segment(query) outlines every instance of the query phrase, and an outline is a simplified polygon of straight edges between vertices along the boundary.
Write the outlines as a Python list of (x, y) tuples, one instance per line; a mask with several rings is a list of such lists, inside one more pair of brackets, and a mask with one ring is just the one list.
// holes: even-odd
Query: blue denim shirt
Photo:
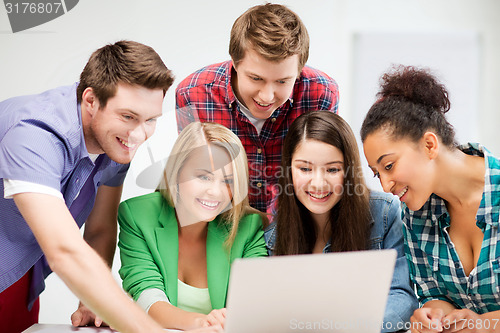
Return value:
[[(370, 240), (370, 249), (397, 249), (397, 256), (395, 268), (384, 316), (384, 322), (381, 332), (392, 332), (405, 329), (405, 324), (407, 324), (414, 310), (419, 307), (411, 282), (410, 284), (408, 264), (405, 257), (403, 243), (403, 227), (401, 219), (401, 212), (399, 202), (395, 196), (385, 193), (372, 191), (370, 195), (370, 208), (373, 220), (372, 221)], [(273, 255), (273, 251), (276, 240), (276, 223), (272, 222), (266, 229), (264, 234), (269, 255)], [(323, 250), (324, 254), (331, 251), (329, 242)]]

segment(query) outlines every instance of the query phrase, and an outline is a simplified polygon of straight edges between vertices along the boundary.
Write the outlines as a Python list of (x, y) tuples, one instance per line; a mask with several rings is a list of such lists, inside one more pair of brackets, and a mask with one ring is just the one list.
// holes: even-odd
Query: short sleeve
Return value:
[(12, 179), (30, 182), (47, 186), (59, 190), (65, 167), (65, 161), (68, 157), (68, 153), (63, 142), (58, 137), (46, 124), (35, 120), (25, 120), (16, 124), (6, 132), (0, 143), (0, 178)]

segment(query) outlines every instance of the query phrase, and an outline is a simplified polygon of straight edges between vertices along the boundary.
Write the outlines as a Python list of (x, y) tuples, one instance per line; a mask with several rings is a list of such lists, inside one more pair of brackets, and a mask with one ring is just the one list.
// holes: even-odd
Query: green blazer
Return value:
[[(169, 205), (159, 192), (149, 194), (133, 198), (122, 202), (119, 207), (118, 218), (120, 228), (118, 245), (120, 250), (121, 266), (119, 273), (123, 281), (123, 287), (136, 301), (144, 289), (156, 288), (164, 291), (172, 305), (177, 306), (178, 264), (178, 225), (173, 207)], [(263, 234), (261, 217), (257, 214), (246, 215), (240, 222), (238, 232), (233, 245), (229, 252), (223, 245), (229, 231), (227, 227), (221, 224), (219, 216), (208, 224), (207, 243), (207, 280), (212, 307), (218, 309), (225, 307), (230, 273), (230, 267), (235, 258), (259, 257), (267, 255)]]

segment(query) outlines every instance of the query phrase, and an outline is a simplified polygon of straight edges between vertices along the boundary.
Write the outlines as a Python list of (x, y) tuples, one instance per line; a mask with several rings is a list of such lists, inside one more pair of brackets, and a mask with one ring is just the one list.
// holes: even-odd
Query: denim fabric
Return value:
[[(372, 221), (370, 240), (370, 248), (375, 250), (382, 249), (397, 249), (397, 256), (394, 273), (386, 308), (384, 316), (384, 323), (381, 332), (392, 332), (404, 329), (410, 318), (414, 310), (419, 307), (411, 282), (410, 284), (408, 264), (405, 257), (403, 239), (403, 227), (401, 219), (401, 213), (399, 200), (391, 194), (372, 191), (370, 195), (370, 208), (373, 220)], [(269, 255), (273, 255), (273, 251), (276, 240), (276, 224), (274, 222), (266, 228), (264, 235)], [(322, 252), (326, 253), (330, 252), (330, 244), (327, 244)]]

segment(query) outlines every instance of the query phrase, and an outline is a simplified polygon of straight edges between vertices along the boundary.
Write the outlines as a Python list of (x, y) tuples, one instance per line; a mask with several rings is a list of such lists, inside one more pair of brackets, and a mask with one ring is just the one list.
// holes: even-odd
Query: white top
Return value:
[(213, 308), (212, 307), (208, 288), (197, 288), (189, 285), (178, 279), (178, 297), (177, 306), (181, 309), (186, 311), (207, 314), (211, 312)]
[[(196, 288), (185, 283), (178, 279), (178, 302), (177, 307), (186, 311), (207, 314), (211, 312), (213, 308), (212, 307), (208, 288)], [(151, 288), (143, 291), (137, 299), (137, 304), (148, 313), (153, 304), (160, 301), (170, 303), (164, 291), (156, 288)]]
[(264, 124), (267, 119), (259, 119), (254, 117), (248, 108), (241, 103), (238, 99), (236, 99), (239, 106), (244, 115), (245, 115), (254, 126), (256, 129), (259, 136), (260, 134), (260, 133)]

